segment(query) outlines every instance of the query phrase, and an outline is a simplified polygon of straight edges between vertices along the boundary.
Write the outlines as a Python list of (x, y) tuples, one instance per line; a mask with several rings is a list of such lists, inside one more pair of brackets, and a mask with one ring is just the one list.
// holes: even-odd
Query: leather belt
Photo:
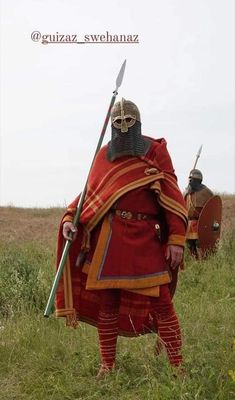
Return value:
[(157, 219), (157, 214), (147, 214), (136, 212), (127, 211), (123, 210), (113, 209), (111, 210), (113, 214), (118, 216), (124, 219), (128, 219), (128, 220), (132, 219), (139, 220), (144, 220)]

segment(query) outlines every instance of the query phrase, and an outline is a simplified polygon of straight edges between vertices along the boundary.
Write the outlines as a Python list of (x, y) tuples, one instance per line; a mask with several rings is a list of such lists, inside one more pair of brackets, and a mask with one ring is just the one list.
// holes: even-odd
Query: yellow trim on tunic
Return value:
[(109, 220), (110, 216), (106, 215), (104, 219), (98, 241), (92, 260), (91, 264), (88, 266), (85, 264), (82, 271), (88, 273), (86, 285), (87, 290), (111, 288), (115, 288), (131, 290), (153, 288), (160, 285), (167, 284), (171, 281), (168, 271), (163, 271), (161, 275), (146, 277), (142, 277), (138, 279), (118, 279), (116, 276), (115, 279), (111, 277), (104, 280), (98, 280), (99, 270), (101, 264), (105, 253), (105, 248), (107, 244), (107, 240), (110, 232), (110, 224)]

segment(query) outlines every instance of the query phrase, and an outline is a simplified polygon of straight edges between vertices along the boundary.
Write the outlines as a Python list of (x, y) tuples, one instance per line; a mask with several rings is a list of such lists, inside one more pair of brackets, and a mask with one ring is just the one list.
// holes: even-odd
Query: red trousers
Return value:
[[(168, 285), (162, 285), (160, 288), (160, 297), (150, 297), (152, 312), (154, 314), (157, 326), (156, 327), (161, 343), (165, 346), (170, 364), (173, 366), (178, 366), (182, 363), (181, 348), (181, 333), (177, 316), (172, 302)], [(112, 369), (115, 364), (117, 339), (118, 333), (118, 322), (120, 298), (120, 290), (116, 289), (108, 289), (102, 291), (101, 298), (98, 325), (98, 330), (101, 360), (103, 366), (108, 369)]]

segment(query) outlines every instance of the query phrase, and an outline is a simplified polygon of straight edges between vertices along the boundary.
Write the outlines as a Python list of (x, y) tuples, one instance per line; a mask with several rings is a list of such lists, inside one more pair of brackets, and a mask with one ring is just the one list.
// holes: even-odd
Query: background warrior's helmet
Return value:
[(197, 179), (201, 181), (203, 180), (203, 176), (200, 170), (196, 169), (192, 169), (194, 170), (191, 170), (189, 175), (189, 179)]
[(141, 124), (140, 113), (137, 106), (131, 101), (123, 99), (116, 103), (113, 107), (111, 113), (111, 127), (112, 131), (111, 140), (108, 145), (108, 151), (107, 155), (109, 160), (112, 161), (120, 157), (127, 156), (141, 156), (145, 154), (149, 148), (150, 144), (149, 140), (143, 137), (141, 133)]

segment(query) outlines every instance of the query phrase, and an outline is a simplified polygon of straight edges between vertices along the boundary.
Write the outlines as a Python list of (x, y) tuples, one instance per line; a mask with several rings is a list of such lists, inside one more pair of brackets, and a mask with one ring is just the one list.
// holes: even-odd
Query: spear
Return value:
[(203, 145), (201, 145), (196, 156), (196, 159), (194, 164), (193, 169), (195, 169), (199, 158), (201, 154), (202, 148)]
[[(87, 188), (87, 183), (90, 172), (96, 156), (101, 147), (102, 143), (110, 117), (112, 107), (113, 107), (116, 97), (118, 93), (118, 89), (121, 85), (123, 78), (125, 70), (126, 64), (126, 59), (122, 65), (118, 75), (116, 79), (116, 87), (113, 93), (108, 109), (103, 126), (95, 152), (88, 174), (84, 187), (79, 200), (73, 222), (73, 225), (77, 227), (82, 210)], [(56, 293), (63, 271), (67, 258), (72, 241), (72, 232), (70, 235), (70, 240), (66, 240), (62, 255), (59, 264), (54, 280), (48, 300), (44, 313), (44, 317), (49, 317), (52, 311), (52, 307), (54, 303)]]

